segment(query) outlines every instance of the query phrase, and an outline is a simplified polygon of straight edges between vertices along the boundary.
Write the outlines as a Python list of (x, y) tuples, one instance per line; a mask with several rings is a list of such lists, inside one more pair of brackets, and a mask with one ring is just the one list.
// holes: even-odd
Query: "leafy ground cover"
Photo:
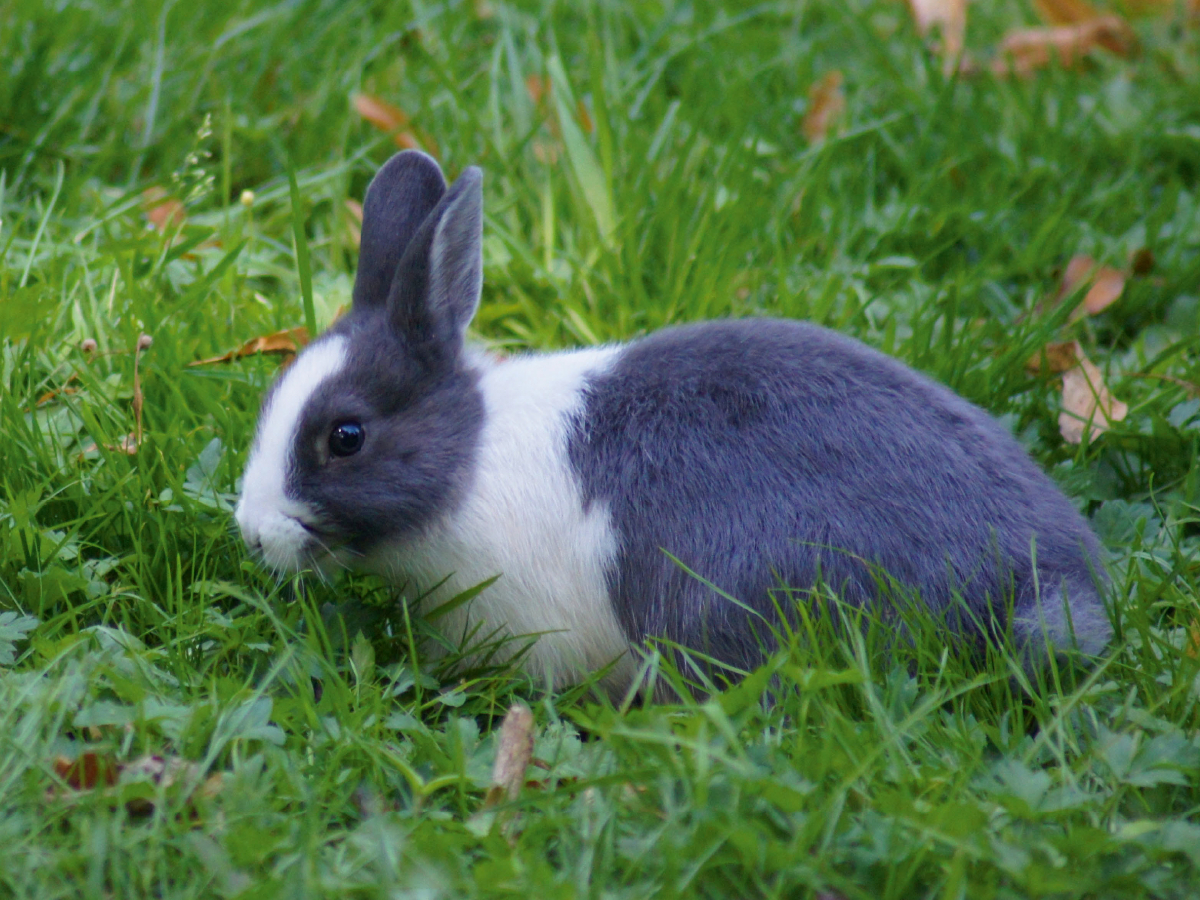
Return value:
[[(923, 36), (901, 2), (803, 3), (236, 2), (64, 4), (0, 2), (0, 614), (0, 884), (6, 897), (390, 896), (1193, 897), (1200, 888), (1200, 530), (1200, 33), (1181, 4), (1142, 2), (1120, 40), (1086, 40), (1068, 67), (1049, 57), (1018, 77), (996, 52), (1012, 29), (1037, 25), (1037, 9), (1016, 1), (972, 5), (962, 72), (943, 54), (954, 22)], [(848, 636), (811, 617), (768, 667), (728, 692), (676, 704), (611, 703), (583, 686), (559, 694), (501, 664), (463, 672), (430, 650), (441, 638), (382, 585), (360, 578), (278, 585), (245, 558), (229, 515), (260, 395), (279, 364), (270, 354), (189, 366), (306, 323), (293, 224), (302, 224), (317, 328), (348, 301), (357, 235), (355, 207), (373, 170), (400, 144), (429, 148), (452, 174), (474, 162), (486, 168), (486, 288), (476, 336), (504, 350), (626, 340), (667, 323), (726, 315), (792, 315), (842, 329), (934, 375), (1003, 419), (1089, 516), (1109, 551), (1117, 641), (1094, 669), (1023, 679), (1002, 650), (970, 662), (932, 621), (911, 615), (912, 645), (897, 647), (876, 623)], [(515, 699), (533, 709), (534, 764), (511, 795), (490, 791), (500, 717)], [(1063, 380), (1081, 354), (1095, 364), (1084, 384), (1112, 392), (1076, 444), (1065, 440)], [(289, 202), (289, 167), (303, 202)]]

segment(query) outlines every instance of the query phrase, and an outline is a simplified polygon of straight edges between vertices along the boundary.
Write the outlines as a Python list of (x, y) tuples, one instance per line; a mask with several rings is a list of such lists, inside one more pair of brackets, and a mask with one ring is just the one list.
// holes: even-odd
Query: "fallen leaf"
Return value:
[(1039, 14), (1044, 20), (1052, 25), (1060, 25), (1075, 24), (1100, 18), (1101, 14), (1085, 0), (1035, 0), (1035, 6)]
[(812, 143), (822, 142), (841, 118), (845, 110), (845, 97), (843, 87), (844, 78), (841, 72), (835, 69), (828, 72), (810, 87), (808, 93), (808, 107), (802, 122), (802, 130), (807, 140)]
[(497, 754), (492, 773), (492, 786), (487, 793), (484, 803), (485, 809), (503, 800), (515, 800), (525, 782), (525, 774), (531, 760), (533, 747), (533, 717), (528, 707), (521, 704), (515, 704), (509, 709), (501, 726)]
[(1127, 23), (1119, 17), (1109, 15), (1076, 24), (1014, 30), (1005, 36), (991, 65), (992, 71), (999, 76), (1015, 75), (1025, 77), (1055, 61), (1065, 68), (1071, 67), (1086, 54), (1099, 47), (1121, 56), (1129, 56), (1135, 47), (1135, 36)]
[(1082, 348), (1078, 341), (1069, 341), (1048, 343), (1040, 350), (1029, 358), (1026, 363), (1026, 369), (1035, 375), (1043, 370), (1056, 374), (1065, 372), (1078, 364), (1079, 359), (1083, 357)]
[(1112, 305), (1122, 294), (1126, 283), (1125, 273), (1112, 267), (1104, 266), (1097, 271), (1093, 284), (1089, 289), (1076, 313), (1081, 310), (1090, 315), (1095, 315)]
[(142, 206), (148, 220), (157, 231), (164, 232), (169, 228), (175, 228), (182, 227), (186, 219), (185, 209), (182, 203), (177, 199), (170, 197), (163, 188), (155, 186), (142, 191)]
[(357, 113), (381, 131), (390, 132), (409, 127), (410, 122), (409, 117), (399, 108), (369, 94), (356, 93), (352, 98), (352, 102)]
[(195, 366), (226, 362), (258, 354), (294, 355), (309, 342), (308, 330), (301, 326), (250, 339), (239, 347), (219, 356), (190, 362), (188, 366)]
[(594, 130), (594, 124), (584, 102), (581, 98), (577, 104), (577, 116), (581, 126), (585, 133), (592, 134)]
[(525, 86), (528, 94), (535, 105), (541, 105), (544, 100), (548, 98), (550, 90), (550, 84), (548, 80), (536, 74), (529, 74), (525, 80)]
[[(72, 790), (78, 792), (103, 791), (102, 795), (118, 803), (120, 797), (129, 795), (121, 790), (125, 785), (148, 782), (168, 789), (180, 784), (190, 792), (187, 798), (189, 807), (197, 797), (212, 798), (223, 790), (223, 775), (219, 772), (211, 774), (201, 782), (201, 767), (196, 763), (174, 756), (147, 755), (126, 763), (117, 762), (113, 755), (86, 751), (74, 760), (60, 755), (53, 760), (53, 768)], [(155, 810), (154, 800), (144, 796), (135, 796), (125, 801), (126, 810), (133, 816), (147, 816)], [(52, 788), (47, 793), (47, 800), (60, 799), (62, 793)]]
[(922, 35), (926, 35), (935, 27), (940, 29), (942, 42), (940, 50), (947, 62), (947, 70), (952, 71), (965, 47), (966, 11), (966, 0), (908, 0), (908, 5), (918, 30)]
[(1060, 433), (1068, 443), (1081, 444), (1086, 432), (1097, 435), (1109, 429), (1113, 423), (1124, 419), (1128, 412), (1127, 404), (1115, 399), (1104, 384), (1101, 371), (1079, 351), (1078, 365), (1063, 373), (1062, 395), (1063, 409), (1059, 416)]
[(1154, 269), (1156, 262), (1153, 252), (1149, 248), (1143, 247), (1133, 252), (1130, 257), (1130, 267), (1131, 273), (1135, 276), (1141, 277), (1147, 275)]
[(73, 760), (61, 755), (56, 757), (53, 762), (54, 772), (74, 790), (91, 790), (96, 788), (115, 784), (118, 776), (118, 765), (111, 755), (104, 755), (91, 751), (85, 751)]
[(1075, 255), (1067, 264), (1054, 303), (1059, 303), (1085, 285), (1089, 287), (1082, 301), (1072, 312), (1071, 319), (1076, 319), (1085, 315), (1096, 315), (1114, 303), (1123, 293), (1127, 277), (1125, 272), (1109, 266), (1101, 266), (1089, 256)]
[(351, 99), (356, 111), (360, 116), (380, 130), (391, 135), (394, 143), (401, 149), (423, 149), (436, 156), (438, 151), (435, 143), (425, 134), (422, 141), (410, 127), (410, 117), (397, 107), (371, 95), (358, 93)]
[(1059, 301), (1074, 291), (1084, 283), (1096, 270), (1098, 266), (1095, 260), (1088, 256), (1082, 255), (1076, 255), (1070, 259), (1064, 272), (1057, 297)]
[[(140, 442), (136, 434), (130, 433), (122, 438), (117, 444), (104, 444), (104, 448), (112, 452), (117, 452), (132, 456), (136, 455), (140, 446)], [(97, 444), (93, 441), (86, 444), (77, 454), (77, 460), (83, 460), (88, 454), (97, 450)]]
[(73, 372), (64, 383), (62, 387), (49, 390), (41, 395), (36, 401), (35, 406), (40, 407), (54, 400), (60, 396), (74, 396), (79, 389), (70, 385), (77, 377), (77, 373)]
[[(120, 781), (124, 783), (146, 781), (169, 788), (179, 783), (198, 778), (199, 768), (196, 764), (178, 757), (165, 757), (154, 755), (146, 755), (120, 767)], [(155, 806), (154, 801), (147, 797), (134, 797), (126, 802), (126, 808), (133, 816), (147, 816), (153, 813)]]

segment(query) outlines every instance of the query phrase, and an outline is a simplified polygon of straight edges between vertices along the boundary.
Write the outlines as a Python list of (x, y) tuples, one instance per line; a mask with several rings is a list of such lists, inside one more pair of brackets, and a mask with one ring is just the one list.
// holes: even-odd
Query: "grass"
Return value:
[[(1136, 22), (1141, 50), (1130, 60), (1097, 52), (1076, 69), (1049, 68), (1028, 80), (944, 77), (899, 3), (409, 3), (243, 2), (65, 4), (8, 1), (0, 6), (0, 635), (0, 891), (10, 897), (739, 896), (820, 897), (1193, 897), (1200, 886), (1200, 540), (1200, 346), (1200, 32), (1166, 13)], [(1118, 639), (1096, 669), (1019, 683), (1001, 652), (973, 665), (927, 617), (912, 616), (913, 646), (893, 648), (879, 626), (847, 635), (814, 618), (762, 672), (704, 701), (611, 704), (582, 687), (558, 694), (502, 665), (460, 674), (428, 652), (437, 624), (413, 620), (385, 586), (366, 580), (277, 585), (245, 558), (228, 513), (273, 357), (189, 368), (252, 337), (304, 323), (300, 262), (311, 255), (312, 318), (323, 325), (349, 297), (355, 252), (348, 209), (395, 146), (353, 111), (356, 90), (398, 105), (452, 174), (475, 162), (486, 169), (486, 291), (475, 333), (500, 348), (555, 347), (625, 339), (678, 320), (769, 314), (812, 319), (858, 337), (928, 372), (1001, 417), (1090, 517), (1109, 551)], [(1131, 411), (1109, 433), (1077, 447), (1058, 434), (1058, 378), (1027, 373), (1024, 361), (1046, 341), (1077, 338)], [(1156, 261), (1104, 314), (1072, 322), (1051, 302), (1066, 261), (1079, 252), (1120, 268), (1143, 247)], [(498, 718), (515, 698), (534, 709), (538, 766), (517, 801), (485, 810)], [(847, 110), (841, 131), (815, 146), (800, 136), (808, 87), (833, 67), (845, 73)], [(968, 45), (979, 54), (1034, 13), (1017, 1), (972, 5)], [(186, 221), (149, 229), (141, 192), (156, 185), (186, 204)], [(119, 446), (134, 429), (134, 347), (141, 332), (154, 340), (135, 362), (144, 394), (142, 443), (133, 456)], [(294, 220), (289, 172), (303, 200)]]

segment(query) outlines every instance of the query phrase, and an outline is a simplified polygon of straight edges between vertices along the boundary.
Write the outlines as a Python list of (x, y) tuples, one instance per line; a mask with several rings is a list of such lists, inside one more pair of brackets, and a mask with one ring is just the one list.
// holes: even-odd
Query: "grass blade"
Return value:
[(287, 158), (287, 168), (291, 205), (291, 217), (295, 250), (296, 265), (299, 276), (305, 322), (309, 335), (314, 338), (317, 334), (315, 310), (313, 299), (310, 254), (304, 227), (304, 218), (300, 194), (295, 172), (294, 162), (289, 154)]
[(576, 102), (565, 72), (557, 55), (553, 55), (546, 61), (552, 85), (551, 93), (557, 119), (570, 164), (586, 202), (592, 213), (602, 242), (607, 249), (612, 249), (615, 215), (610, 186), (598, 159), (575, 118)]

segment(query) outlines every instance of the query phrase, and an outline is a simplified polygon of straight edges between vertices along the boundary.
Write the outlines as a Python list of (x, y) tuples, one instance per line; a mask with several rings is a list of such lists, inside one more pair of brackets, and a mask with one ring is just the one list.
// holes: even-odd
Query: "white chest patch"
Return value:
[(617, 347), (522, 357), (485, 367), (480, 381), (486, 413), (477, 470), (460, 509), (413, 541), (386, 549), (375, 561), (393, 577), (412, 577), (421, 590), (451, 577), (427, 602), (431, 607), (495, 575), (501, 578), (469, 604), (450, 613), (437, 624), (448, 636), (459, 638), (481, 623), (481, 635), (499, 628), (513, 635), (542, 634), (526, 659), (526, 668), (561, 685), (619, 659), (607, 682), (618, 690), (630, 682), (636, 667), (608, 596), (606, 576), (615, 560), (617, 540), (606, 508), (597, 502), (585, 513), (581, 491), (568, 459), (569, 418), (582, 406), (586, 376), (603, 371), (620, 351)]
[(300, 416), (309, 398), (322, 383), (343, 369), (346, 361), (345, 338), (339, 336), (321, 341), (300, 354), (284, 375), (260, 418), (259, 429), (244, 473), (242, 492), (234, 515), (247, 545), (261, 550), (265, 562), (276, 570), (295, 571), (305, 564), (304, 548), (310, 537), (302, 524), (311, 514), (305, 505), (285, 495), (286, 474), (294, 454), (294, 443)]

